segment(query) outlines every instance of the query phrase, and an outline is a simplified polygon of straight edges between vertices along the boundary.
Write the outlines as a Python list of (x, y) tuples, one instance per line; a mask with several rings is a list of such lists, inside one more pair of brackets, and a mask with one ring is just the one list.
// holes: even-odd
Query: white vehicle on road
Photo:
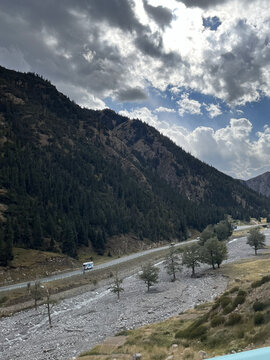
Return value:
[(85, 271), (93, 269), (94, 264), (91, 260), (91, 262), (87, 262), (83, 263), (83, 270), (85, 273)]

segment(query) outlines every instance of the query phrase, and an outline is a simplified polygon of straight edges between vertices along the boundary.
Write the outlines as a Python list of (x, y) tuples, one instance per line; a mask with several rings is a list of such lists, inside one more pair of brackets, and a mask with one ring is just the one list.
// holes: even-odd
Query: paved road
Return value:
[(248, 229), (249, 228), (254, 228), (260, 226), (260, 224), (255, 224), (257, 225), (247, 225), (237, 226), (237, 230), (236, 228), (235, 231), (239, 231)]
[[(170, 245), (165, 246), (161, 247), (143, 251), (136, 253), (123, 257), (106, 262), (95, 266), (92, 271), (96, 271), (102, 269), (108, 268), (115, 265), (132, 260), (145, 255), (150, 254), (164, 250), (169, 249)], [(79, 269), (68, 272), (62, 273), (54, 275), (39, 279), (40, 282), (43, 283), (62, 279), (74, 276), (83, 274), (83, 269)], [(17, 289), (26, 287), (29, 282), (28, 280), (27, 282), (19, 283), (6, 286), (0, 287), (0, 293), (5, 291), (9, 291)], [(196, 239), (191, 240), (175, 244), (175, 246), (181, 246), (199, 241)], [(31, 285), (33, 285), (35, 281), (31, 281)]]
[[(127, 256), (117, 259), (112, 260), (102, 264), (96, 265), (92, 271), (108, 268), (115, 265), (132, 260), (145, 255), (157, 252), (168, 249), (171, 246), (169, 245), (161, 247), (143, 251)], [(77, 270), (69, 271), (70, 272), (61, 273), (54, 275), (39, 279), (40, 282), (43, 283), (62, 279), (83, 274), (82, 268)], [(19, 283), (6, 286), (0, 287), (0, 292), (8, 291), (26, 287), (29, 282), (28, 280), (27, 282)], [(191, 240), (179, 243), (176, 243), (176, 246), (183, 246), (198, 241), (197, 239)], [(243, 230), (254, 227), (256, 227), (259, 225), (244, 225), (239, 227), (238, 225), (237, 230)], [(35, 281), (31, 281), (31, 285), (33, 285)]]

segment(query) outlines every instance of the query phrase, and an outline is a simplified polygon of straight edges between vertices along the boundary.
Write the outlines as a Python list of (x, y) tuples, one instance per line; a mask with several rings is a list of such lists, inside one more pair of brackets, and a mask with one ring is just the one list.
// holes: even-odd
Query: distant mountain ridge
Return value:
[(131, 120), (108, 109), (97, 111), (81, 108), (62, 94), (48, 81), (32, 73), (23, 74), (0, 67), (0, 219), (2, 226), (0, 230), (0, 242), (7, 242), (7, 233), (14, 245), (45, 250), (61, 251), (75, 257), (78, 247), (92, 245), (99, 253), (104, 253), (108, 238), (130, 233), (139, 240), (144, 238), (154, 241), (175, 239), (185, 240), (189, 228), (201, 230), (210, 223), (216, 223), (228, 213), (235, 218), (247, 219), (251, 216), (257, 217), (264, 211), (270, 212), (269, 201), (237, 181), (190, 155), (152, 127), (138, 120)]
[(270, 172), (268, 171), (260, 175), (250, 179), (244, 182), (246, 183), (248, 187), (261, 194), (267, 197), (270, 197)]

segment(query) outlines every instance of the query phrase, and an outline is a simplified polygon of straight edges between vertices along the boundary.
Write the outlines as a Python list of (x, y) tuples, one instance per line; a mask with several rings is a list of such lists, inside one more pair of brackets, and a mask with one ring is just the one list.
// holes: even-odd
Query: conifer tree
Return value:
[(142, 271), (139, 275), (139, 278), (144, 281), (147, 286), (148, 291), (149, 291), (151, 286), (152, 286), (158, 282), (158, 274), (160, 270), (156, 267), (150, 263), (146, 264), (147, 265), (142, 266)]

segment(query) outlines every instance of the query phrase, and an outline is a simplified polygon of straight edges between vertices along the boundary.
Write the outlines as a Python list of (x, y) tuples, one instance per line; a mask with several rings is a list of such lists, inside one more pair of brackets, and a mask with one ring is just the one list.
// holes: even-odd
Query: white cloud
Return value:
[(270, 126), (266, 124), (262, 132), (257, 132), (254, 139), (252, 135), (253, 124), (246, 118), (232, 119), (228, 125), (215, 131), (213, 128), (202, 126), (196, 128), (192, 131), (189, 131), (185, 128), (176, 124), (169, 125), (167, 122), (159, 120), (157, 115), (153, 114), (148, 108), (144, 107), (135, 109), (130, 112), (121, 110), (120, 114), (133, 118), (138, 118), (157, 128), (161, 133), (170, 138), (179, 146), (201, 160), (236, 178), (242, 179), (246, 179), (258, 174), (266, 169), (269, 169), (270, 147)]
[(221, 109), (219, 105), (212, 104), (206, 105), (208, 104), (204, 104), (205, 108), (208, 113), (209, 117), (212, 118), (216, 117), (222, 114), (222, 113)]
[(163, 130), (163, 133), (171, 138), (177, 144), (193, 154), (193, 155), (222, 171), (236, 178), (240, 178), (245, 179), (251, 177), (256, 173), (260, 173), (260, 169), (269, 168), (270, 146), (270, 127), (266, 126), (263, 132), (258, 132), (255, 139), (252, 138), (251, 133), (253, 128), (251, 123), (248, 119), (243, 118), (239, 119), (231, 119), (229, 125), (215, 131), (209, 127), (198, 127), (190, 132), (183, 128), (175, 125), (167, 130)]
[(160, 126), (157, 115), (153, 114), (147, 107), (144, 107), (140, 108), (133, 109), (130, 111), (125, 110), (119, 111), (119, 113), (120, 115), (129, 117), (131, 119), (138, 119), (143, 121), (154, 127), (159, 128)]
[(175, 109), (163, 107), (162, 106), (160, 107), (156, 109), (155, 108), (155, 112), (164, 112), (171, 113), (175, 113), (176, 111)]
[(186, 93), (181, 95), (181, 98), (177, 103), (179, 107), (178, 111), (181, 117), (182, 116), (185, 114), (185, 113), (199, 115), (201, 114), (201, 106), (200, 102), (197, 101), (189, 98), (189, 95)]
[(63, 92), (65, 94), (69, 94), (70, 99), (74, 101), (81, 106), (87, 108), (91, 109), (98, 110), (106, 108), (106, 105), (103, 100), (97, 97), (90, 93), (84, 88), (70, 84), (62, 83), (60, 82), (57, 87), (59, 91)]

